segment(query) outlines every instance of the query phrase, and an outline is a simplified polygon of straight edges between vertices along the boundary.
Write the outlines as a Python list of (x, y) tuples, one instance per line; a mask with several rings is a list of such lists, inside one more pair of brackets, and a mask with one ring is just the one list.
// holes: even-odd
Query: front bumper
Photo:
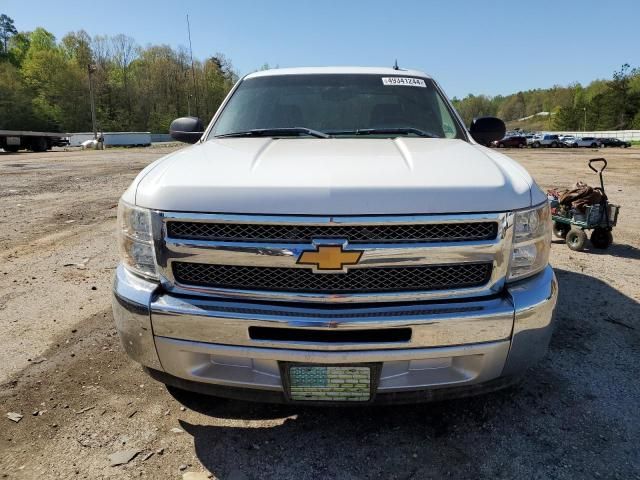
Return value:
[[(285, 400), (279, 366), (281, 362), (329, 364), (380, 363), (381, 367), (376, 398), (388, 402), (441, 398), (447, 391), (455, 396), (490, 390), (503, 386), (545, 355), (552, 331), (552, 316), (557, 297), (557, 282), (550, 266), (538, 275), (509, 286), (498, 296), (473, 300), (457, 300), (386, 305), (330, 306), (264, 303), (171, 295), (163, 291), (155, 284), (136, 277), (120, 266), (115, 276), (113, 308), (117, 328), (127, 353), (151, 372), (153, 377), (182, 388), (203, 391), (238, 398), (237, 392), (247, 392), (241, 398), (274, 401)], [(254, 338), (248, 327), (285, 329), (297, 332), (359, 332), (393, 328), (411, 329), (411, 338), (398, 341), (381, 338), (359, 342), (354, 340), (325, 342), (294, 337)]]

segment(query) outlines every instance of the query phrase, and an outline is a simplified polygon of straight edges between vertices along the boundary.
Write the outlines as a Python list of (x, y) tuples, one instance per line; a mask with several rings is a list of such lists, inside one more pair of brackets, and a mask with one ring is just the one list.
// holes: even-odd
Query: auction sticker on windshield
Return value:
[(382, 77), (382, 81), (383, 85), (388, 86), (409, 86), (426, 88), (426, 84), (424, 80), (419, 78), (403, 77)]

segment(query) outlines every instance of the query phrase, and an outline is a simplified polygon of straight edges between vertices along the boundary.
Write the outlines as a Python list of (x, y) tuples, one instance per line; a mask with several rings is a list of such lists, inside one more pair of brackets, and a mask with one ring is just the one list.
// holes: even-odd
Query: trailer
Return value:
[[(103, 139), (105, 147), (125, 147), (146, 146), (150, 146), (152, 142), (150, 132), (103, 132), (98, 135), (101, 135)], [(94, 134), (90, 132), (83, 132), (79, 133), (69, 133), (69, 142), (70, 146), (81, 146), (83, 142), (94, 139)]]
[(0, 130), (0, 147), (6, 152), (14, 153), (20, 150), (29, 150), (35, 152), (43, 152), (49, 150), (55, 146), (65, 146), (69, 145), (68, 134), (64, 133), (41, 132), (29, 131)]

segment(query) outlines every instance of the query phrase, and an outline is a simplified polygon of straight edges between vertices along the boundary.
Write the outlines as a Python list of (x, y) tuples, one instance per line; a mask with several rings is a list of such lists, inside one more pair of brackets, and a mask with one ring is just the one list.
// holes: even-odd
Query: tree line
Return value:
[(512, 122), (542, 112), (549, 112), (551, 116), (550, 121), (545, 123), (550, 129), (561, 130), (611, 130), (640, 129), (640, 68), (631, 68), (629, 64), (624, 64), (619, 70), (614, 72), (610, 80), (595, 80), (585, 87), (577, 83), (565, 87), (557, 86), (546, 89), (535, 89), (504, 96), (469, 95), (462, 99), (453, 98), (453, 104), (468, 125), (473, 118), (486, 115), (496, 116), (507, 122)]
[(95, 99), (98, 128), (103, 131), (138, 131), (167, 132), (172, 119), (189, 114), (199, 116), (206, 121), (211, 118), (237, 78), (230, 61), (222, 53), (193, 63), (193, 69), (188, 50), (164, 45), (139, 46), (132, 37), (124, 35), (91, 37), (86, 31), (70, 32), (58, 41), (53, 34), (41, 27), (27, 33), (18, 31), (12, 19), (5, 15), (0, 15), (0, 129), (77, 132), (92, 131), (89, 71)]
[[(70, 132), (91, 131), (92, 126), (89, 93), (89, 69), (92, 69), (92, 85), (95, 96), (98, 129), (105, 131), (140, 131), (166, 132), (172, 119), (189, 114), (209, 120), (237, 79), (230, 61), (221, 54), (192, 62), (186, 49), (160, 45), (140, 46), (129, 35), (91, 36), (83, 30), (68, 33), (58, 41), (53, 34), (41, 27), (27, 33), (18, 31), (12, 19), (2, 13), (0, 17), (0, 129), (64, 131)], [(462, 99), (453, 98), (453, 103), (467, 124), (475, 117), (492, 114), (510, 122), (542, 112), (552, 113), (545, 125), (556, 130), (595, 130), (640, 129), (640, 70), (625, 64), (610, 79), (593, 81), (586, 88), (579, 84), (524, 91), (504, 96), (469, 95)]]

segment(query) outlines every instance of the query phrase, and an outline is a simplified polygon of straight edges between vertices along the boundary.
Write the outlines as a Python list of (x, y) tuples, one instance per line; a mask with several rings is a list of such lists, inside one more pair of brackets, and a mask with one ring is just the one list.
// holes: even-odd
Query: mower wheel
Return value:
[(587, 238), (586, 233), (581, 229), (576, 228), (572, 228), (567, 232), (565, 240), (567, 245), (571, 250), (576, 251), (583, 251)]

